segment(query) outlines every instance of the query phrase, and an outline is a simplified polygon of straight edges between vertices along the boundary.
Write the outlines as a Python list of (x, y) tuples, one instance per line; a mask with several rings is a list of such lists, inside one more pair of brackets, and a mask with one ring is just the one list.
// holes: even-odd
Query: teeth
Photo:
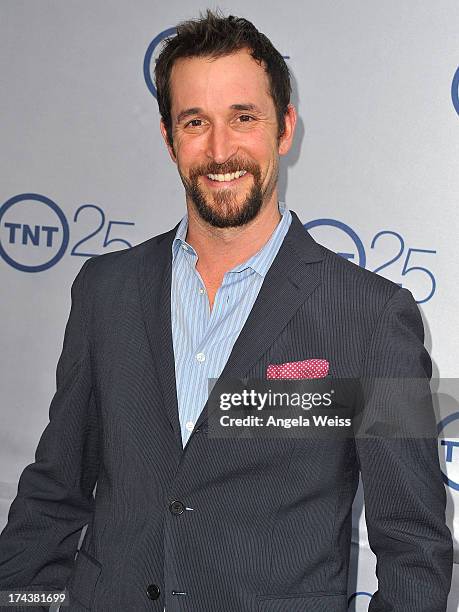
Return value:
[(247, 173), (246, 172), (245, 170), (240, 170), (238, 171), (233, 173), (219, 174), (210, 174), (206, 175), (212, 180), (222, 182), (230, 181), (240, 177)]

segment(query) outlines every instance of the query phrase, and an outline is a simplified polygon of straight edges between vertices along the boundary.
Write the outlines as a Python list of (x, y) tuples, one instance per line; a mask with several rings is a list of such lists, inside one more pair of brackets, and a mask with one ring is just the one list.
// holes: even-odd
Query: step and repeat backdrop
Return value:
[[(1, 338), (0, 525), (3, 529), (21, 470), (32, 461), (38, 440), (48, 421), (48, 407), (55, 388), (55, 370), (70, 305), (70, 284), (87, 257), (132, 246), (173, 227), (186, 211), (182, 186), (160, 136), (153, 68), (163, 38), (174, 34), (174, 24), (215, 6), (194, 1), (98, 0), (89, 3), (78, 0), (3, 0), (0, 6), (2, 96), (0, 154), (1, 158), (0, 209)], [(299, 115), (295, 146), (281, 164), (280, 197), (294, 210), (314, 237), (354, 263), (383, 275), (411, 290), (421, 309), (434, 369), (432, 384), (439, 432), (438, 448), (448, 500), (447, 521), (455, 536), (456, 560), (459, 564), (459, 328), (458, 324), (459, 146), (459, 13), (457, 0), (432, 2), (305, 0), (288, 1), (258, 0), (250, 2), (230, 1), (218, 5), (225, 13), (247, 17), (266, 33), (286, 59), (293, 77), (294, 101)], [(369, 548), (365, 526), (363, 492), (359, 489), (353, 509), (352, 566), (349, 585), (349, 611), (364, 612), (376, 587), (375, 557)], [(456, 565), (448, 612), (459, 611), (459, 571)]]

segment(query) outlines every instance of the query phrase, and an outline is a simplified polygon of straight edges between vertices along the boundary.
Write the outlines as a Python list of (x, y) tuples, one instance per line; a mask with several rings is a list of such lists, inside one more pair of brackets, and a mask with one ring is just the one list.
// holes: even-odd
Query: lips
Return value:
[(261, 180), (261, 171), (258, 165), (251, 160), (242, 158), (234, 159), (219, 165), (214, 163), (210, 163), (198, 165), (190, 169), (189, 180), (191, 184), (198, 186), (198, 181), (205, 185), (208, 189), (214, 189), (218, 190), (230, 187), (234, 188), (248, 184), (253, 180), (254, 184), (260, 184)]
[(214, 174), (210, 173), (206, 177), (213, 181), (220, 182), (227, 182), (235, 180), (246, 174), (248, 172), (245, 170), (239, 170), (232, 173), (218, 174)]
[(251, 175), (248, 171), (243, 171), (242, 175), (238, 173), (220, 174), (219, 175), (209, 174), (201, 175), (202, 179), (207, 187), (208, 189), (224, 190), (228, 188), (237, 188), (238, 185), (243, 185), (246, 181)]

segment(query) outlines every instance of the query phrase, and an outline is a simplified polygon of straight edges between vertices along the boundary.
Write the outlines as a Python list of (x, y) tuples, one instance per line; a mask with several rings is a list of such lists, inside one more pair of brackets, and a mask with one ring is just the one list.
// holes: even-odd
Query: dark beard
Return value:
[[(258, 215), (264, 200), (261, 182), (261, 172), (257, 165), (245, 162), (239, 163), (235, 159), (230, 162), (217, 166), (209, 166), (196, 168), (191, 171), (189, 179), (181, 177), (187, 194), (193, 202), (200, 217), (214, 227), (225, 228), (242, 226), (254, 219)], [(232, 173), (239, 169), (243, 169), (251, 173), (254, 179), (254, 183), (245, 201), (239, 206), (233, 203), (234, 196), (229, 189), (224, 189), (214, 194), (214, 206), (209, 205), (205, 195), (201, 189), (198, 182), (199, 177), (207, 174)]]

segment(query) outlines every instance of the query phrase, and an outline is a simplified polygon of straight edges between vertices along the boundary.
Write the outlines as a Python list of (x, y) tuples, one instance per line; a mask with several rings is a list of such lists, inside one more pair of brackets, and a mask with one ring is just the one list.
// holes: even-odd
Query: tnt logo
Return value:
[(311, 221), (304, 224), (305, 229), (309, 231), (318, 242), (334, 250), (343, 257), (362, 267), (366, 267), (366, 257), (364, 245), (355, 231), (343, 222), (333, 219), (322, 218)]
[(10, 265), (18, 270), (26, 272), (40, 272), (53, 266), (61, 259), (65, 252), (69, 241), (69, 227), (65, 215), (57, 204), (45, 196), (31, 193), (15, 195), (0, 207), (0, 256)]
[(440, 461), (443, 479), (446, 485), (459, 492), (459, 412), (454, 412), (441, 421), (438, 425), (438, 435), (443, 434), (439, 441), (439, 447)]
[(165, 38), (176, 35), (176, 28), (172, 27), (163, 31), (156, 36), (149, 45), (145, 55), (143, 67), (144, 76), (146, 84), (149, 90), (156, 99), (157, 93), (153, 80), (154, 68), (155, 63), (160, 51), (160, 44)]

